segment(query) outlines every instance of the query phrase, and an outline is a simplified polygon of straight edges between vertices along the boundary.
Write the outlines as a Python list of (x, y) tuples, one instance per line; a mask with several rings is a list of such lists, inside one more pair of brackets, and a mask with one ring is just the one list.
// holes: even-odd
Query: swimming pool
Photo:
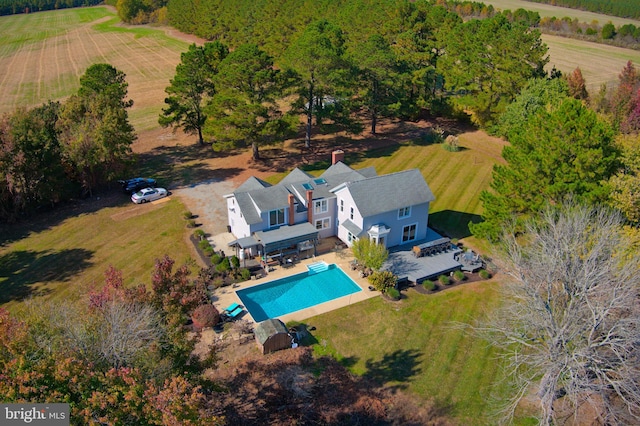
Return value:
[(236, 291), (243, 304), (257, 323), (270, 318), (274, 318), (326, 302), (361, 291), (360, 287), (335, 264), (330, 264), (323, 272), (306, 272), (287, 277), (263, 284)]

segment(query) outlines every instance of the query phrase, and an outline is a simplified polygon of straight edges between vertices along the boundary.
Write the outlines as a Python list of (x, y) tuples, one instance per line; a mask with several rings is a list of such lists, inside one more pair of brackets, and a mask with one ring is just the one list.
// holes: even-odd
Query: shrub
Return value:
[(213, 305), (209, 304), (205, 304), (197, 307), (194, 311), (192, 315), (192, 319), (195, 326), (200, 328), (205, 327), (211, 327), (217, 324), (220, 320), (220, 315), (217, 309)]
[(250, 271), (246, 268), (242, 268), (240, 271), (240, 275), (242, 279), (242, 280), (246, 281), (250, 279), (251, 275)]
[(240, 264), (239, 258), (236, 256), (234, 255), (230, 257), (230, 262), (231, 266), (235, 269), (239, 268)]
[(444, 139), (444, 131), (440, 127), (436, 126), (435, 128), (429, 128), (423, 132), (417, 140), (414, 140), (414, 143), (421, 145), (425, 145), (436, 144), (441, 143)]
[(442, 145), (444, 149), (450, 152), (457, 152), (460, 150), (458, 142), (458, 137), (456, 136), (450, 135), (445, 139), (445, 143)]
[(394, 288), (397, 281), (397, 277), (392, 272), (388, 271), (376, 271), (369, 275), (368, 278), (369, 281), (377, 291), (386, 292), (389, 288)]
[(201, 250), (206, 250), (206, 249), (211, 247), (210, 242), (205, 239), (200, 241), (199, 241), (198, 245)]
[(211, 257), (214, 253), (214, 251), (212, 247), (210, 246), (203, 250), (203, 252), (206, 257)]
[(194, 228), (196, 227), (196, 223), (195, 220), (191, 219), (187, 221), (187, 227), (190, 228)]
[(481, 269), (479, 272), (479, 274), (480, 278), (484, 279), (488, 279), (491, 278), (491, 274), (486, 270), (485, 269)]
[(454, 279), (457, 281), (463, 281), (466, 279), (466, 275), (460, 270), (456, 270), (454, 273)]
[(443, 285), (447, 285), (451, 284), (451, 281), (449, 277), (445, 275), (442, 275), (438, 277), (438, 281)]
[(183, 214), (184, 219), (188, 220), (193, 218), (193, 215), (191, 211), (185, 211)]
[(228, 272), (231, 268), (229, 258), (225, 257), (218, 263), (216, 267), (216, 271), (223, 273)]
[(433, 281), (429, 280), (425, 280), (422, 284), (423, 288), (428, 291), (434, 291), (437, 287), (435, 283)]
[(223, 258), (217, 253), (214, 253), (210, 258), (213, 265), (219, 265)]
[(221, 277), (217, 277), (213, 279), (212, 284), (215, 290), (216, 289), (221, 287), (225, 285), (224, 280), (222, 277)]
[(193, 234), (195, 237), (201, 240), (205, 237), (205, 233), (202, 229), (198, 229), (194, 231)]
[(396, 288), (392, 287), (390, 288), (388, 288), (385, 293), (389, 297), (395, 300), (399, 300), (400, 298), (400, 293)]

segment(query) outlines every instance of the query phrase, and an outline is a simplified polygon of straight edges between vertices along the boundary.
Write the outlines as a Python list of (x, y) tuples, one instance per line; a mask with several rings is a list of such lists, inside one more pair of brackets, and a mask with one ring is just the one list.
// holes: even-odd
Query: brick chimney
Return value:
[(309, 223), (313, 224), (313, 191), (307, 189), (306, 194), (307, 203), (308, 215), (307, 213)]
[(290, 225), (294, 225), (295, 217), (294, 197), (293, 193), (288, 195), (289, 215), (289, 219), (288, 224)]
[(342, 150), (336, 150), (332, 152), (332, 165), (333, 165), (340, 161), (343, 162), (344, 162), (344, 151)]

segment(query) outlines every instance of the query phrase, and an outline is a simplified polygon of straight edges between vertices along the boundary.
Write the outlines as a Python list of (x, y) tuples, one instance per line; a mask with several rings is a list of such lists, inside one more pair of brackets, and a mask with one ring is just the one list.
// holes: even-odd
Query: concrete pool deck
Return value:
[[(308, 318), (372, 298), (380, 295), (379, 291), (372, 291), (368, 289), (370, 284), (366, 278), (361, 278), (358, 271), (351, 270), (350, 262), (354, 259), (348, 248), (339, 253), (331, 252), (302, 260), (292, 267), (286, 268), (279, 267), (258, 280), (251, 280), (229, 286), (219, 288), (213, 291), (213, 303), (220, 312), (233, 303), (244, 306), (236, 293), (237, 290), (248, 288), (288, 276), (307, 271), (307, 265), (322, 261), (328, 264), (336, 264), (360, 287), (361, 291), (285, 315), (277, 317), (285, 323), (292, 321), (302, 321)], [(255, 322), (245, 307), (243, 314), (239, 318)]]

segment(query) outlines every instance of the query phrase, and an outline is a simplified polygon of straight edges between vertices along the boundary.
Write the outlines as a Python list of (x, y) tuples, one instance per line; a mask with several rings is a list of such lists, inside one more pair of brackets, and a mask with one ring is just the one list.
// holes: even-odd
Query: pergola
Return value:
[(296, 251), (313, 248), (318, 239), (318, 230), (311, 224), (306, 222), (295, 225), (286, 225), (272, 230), (255, 232), (254, 236), (258, 243), (263, 246), (263, 252), (267, 255), (275, 252), (279, 252), (296, 247)]

